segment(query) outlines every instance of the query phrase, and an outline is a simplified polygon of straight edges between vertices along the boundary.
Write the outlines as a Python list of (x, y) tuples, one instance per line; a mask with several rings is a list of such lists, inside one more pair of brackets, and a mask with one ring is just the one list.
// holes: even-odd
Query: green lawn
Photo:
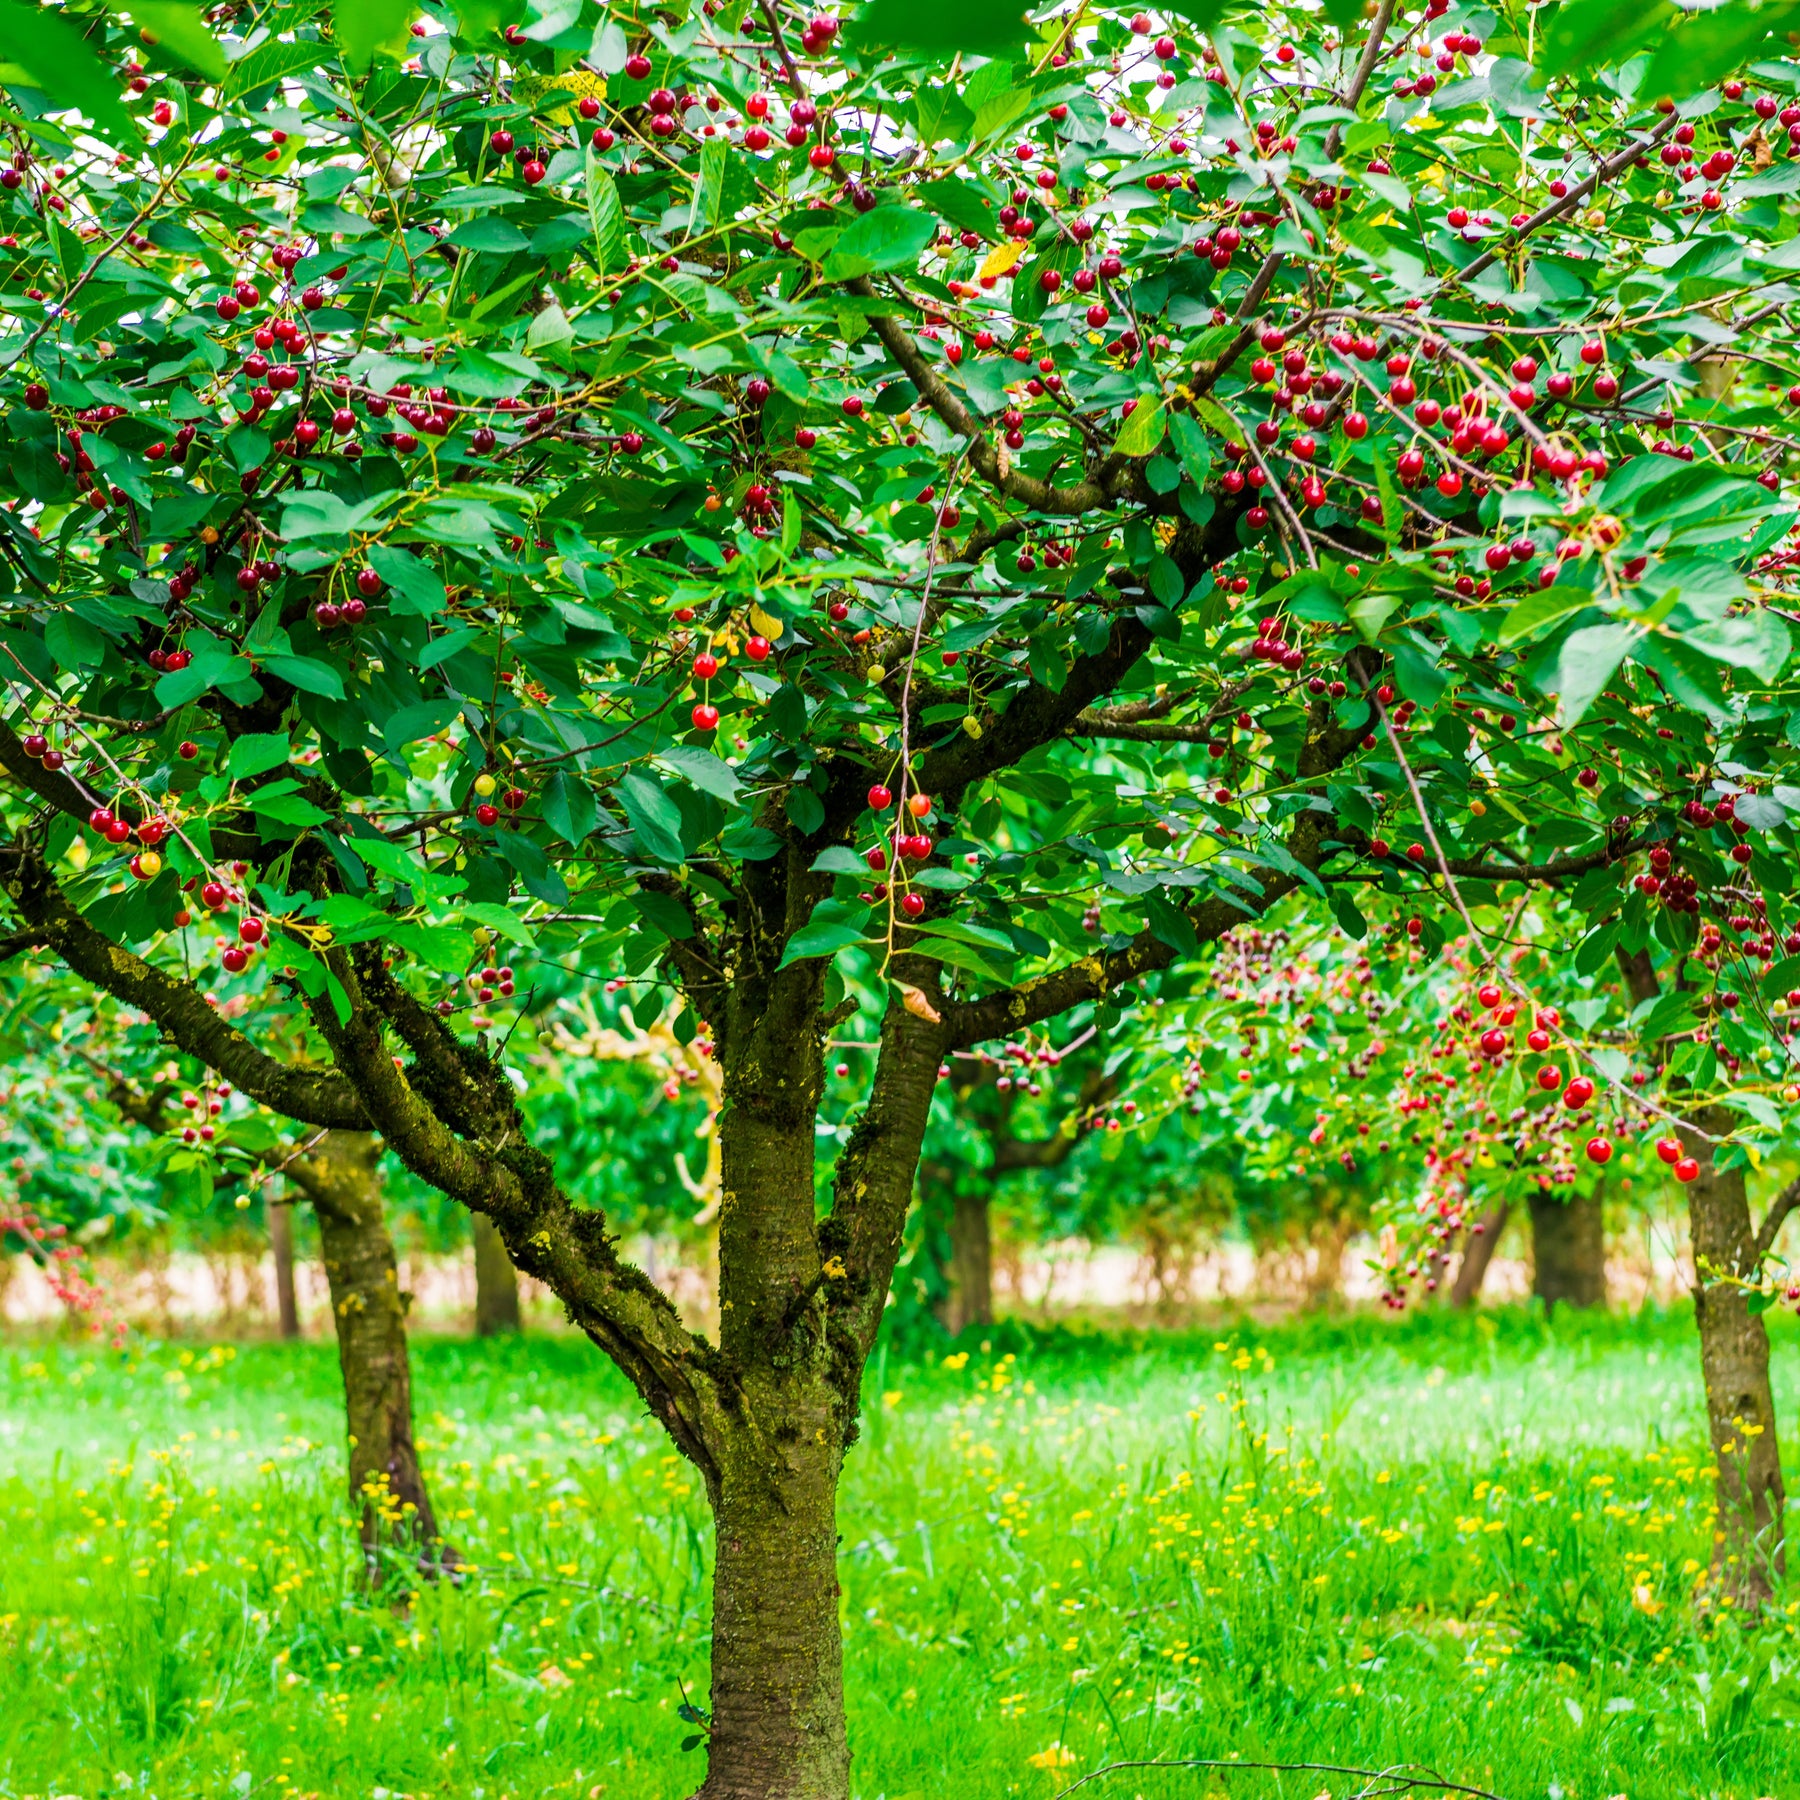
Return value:
[[(862, 1800), (1040, 1798), (1111, 1758), (1227, 1757), (1372, 1765), (1413, 1761), (1515, 1800), (1800, 1794), (1800, 1579), (1771, 1621), (1699, 1620), (1687, 1599), (1708, 1547), (1710, 1492), (1694, 1344), (1686, 1317), (1544, 1322), (1521, 1312), (1470, 1319), (1322, 1322), (1157, 1340), (1060, 1337), (923, 1364), (888, 1357), (870, 1371), (865, 1438), (852, 1455), (841, 1518), (856, 1792)], [(415, 1347), (418, 1416), (441, 1518), (477, 1575), (422, 1591), (409, 1613), (361, 1598), (341, 1478), (335, 1359), (330, 1346), (137, 1344), (122, 1358), (70, 1343), (0, 1349), (0, 1794), (208, 1796), (585, 1796), (677, 1800), (701, 1775), (677, 1708), (706, 1694), (708, 1528), (695, 1482), (596, 1351), (565, 1338), (496, 1346), (430, 1340)], [(1342, 1777), (1123, 1772), (1081, 1790), (1094, 1800), (1345, 1795)], [(1781, 1416), (1796, 1419), (1800, 1333), (1777, 1323)]]

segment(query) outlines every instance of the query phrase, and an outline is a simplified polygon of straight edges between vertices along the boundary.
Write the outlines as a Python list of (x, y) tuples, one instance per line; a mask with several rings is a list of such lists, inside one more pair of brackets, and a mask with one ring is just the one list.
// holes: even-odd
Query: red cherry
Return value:
[(765, 662), (771, 653), (772, 645), (768, 639), (759, 635), (754, 635), (747, 640), (745, 647), (746, 653), (753, 662)]
[(371, 567), (366, 566), (359, 570), (355, 578), (355, 584), (359, 593), (366, 599), (376, 598), (383, 590), (383, 582), (378, 573)]
[(1538, 1070), (1536, 1080), (1538, 1087), (1547, 1092), (1553, 1091), (1562, 1086), (1562, 1076), (1559, 1069), (1546, 1065)]
[(916, 918), (922, 914), (925, 909), (925, 901), (923, 895), (910, 891), (902, 895), (900, 903), (902, 911), (908, 916)]
[(1564, 1104), (1572, 1110), (1578, 1110), (1588, 1104), (1594, 1094), (1594, 1083), (1586, 1076), (1576, 1076), (1568, 1084), (1563, 1093)]
[(693, 708), (691, 716), (694, 728), (702, 732), (710, 732), (716, 729), (720, 715), (717, 707), (706, 703), (700, 703)]
[(249, 952), (236, 944), (225, 949), (221, 958), (223, 965), (229, 972), (236, 973), (245, 969), (249, 961)]
[(892, 803), (893, 795), (885, 785), (877, 784), (869, 789), (867, 798), (870, 809), (878, 812), (885, 811)]
[(1589, 1160), (1597, 1165), (1602, 1165), (1611, 1159), (1614, 1147), (1608, 1138), (1597, 1136), (1588, 1141), (1585, 1147), (1585, 1152)]
[(1697, 1179), (1700, 1172), (1698, 1160), (1690, 1156), (1683, 1156), (1673, 1165), (1673, 1172), (1677, 1180), (1683, 1183), (1689, 1183)]
[(484, 802), (478, 804), (475, 809), (475, 816), (477, 823), (483, 826), (492, 826), (497, 824), (500, 816), (497, 808), (490, 803)]
[(708, 680), (717, 675), (719, 664), (716, 655), (709, 652), (701, 652), (693, 658), (692, 671), (697, 679)]

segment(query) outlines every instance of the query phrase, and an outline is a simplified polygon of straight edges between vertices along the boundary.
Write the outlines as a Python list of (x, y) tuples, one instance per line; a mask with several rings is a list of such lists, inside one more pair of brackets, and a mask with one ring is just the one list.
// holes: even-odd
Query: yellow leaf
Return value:
[(754, 633), (774, 641), (780, 638), (783, 632), (782, 621), (765, 611), (753, 601), (749, 610), (749, 621)]
[[(512, 86), (513, 98), (524, 102), (548, 121), (565, 125), (573, 124), (578, 116), (574, 102), (586, 97), (604, 99), (606, 92), (605, 76), (585, 70), (572, 70), (563, 74), (549, 77), (531, 76), (515, 77)], [(547, 103), (547, 98), (560, 90), (573, 97), (569, 102)]]
[(989, 252), (978, 270), (978, 279), (988, 279), (997, 277), (1012, 269), (1021, 260), (1025, 247), (1023, 240), (1009, 239)]

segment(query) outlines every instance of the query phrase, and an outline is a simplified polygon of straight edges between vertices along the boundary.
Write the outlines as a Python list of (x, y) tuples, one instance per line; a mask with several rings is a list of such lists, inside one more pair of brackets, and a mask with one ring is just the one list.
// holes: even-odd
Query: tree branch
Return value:
[[(85, 823), (100, 798), (67, 773), (45, 769), (40, 762), (27, 754), (22, 741), (6, 721), (0, 719), (0, 766), (18, 783), (61, 812)], [(263, 854), (262, 840), (254, 834), (213, 828), (211, 838), (214, 851), (223, 859), (254, 860)], [(132, 825), (140, 821), (142, 815), (116, 798), (105, 801), (112, 811)]]
[[(388, 1052), (371, 986), (415, 1029), (418, 1022), (383, 989), (379, 946), (366, 946), (355, 960), (339, 947), (327, 957), (350, 1002), (350, 1019), (341, 1022), (327, 997), (308, 1000), (315, 1020), (336, 1061), (363, 1097), (370, 1120), (409, 1169), (445, 1194), (493, 1219), (517, 1268), (548, 1286), (567, 1307), (570, 1318), (619, 1364), (675, 1441), (716, 1488), (722, 1409), (717, 1352), (684, 1328), (672, 1303), (641, 1271), (620, 1259), (601, 1212), (575, 1208), (557, 1183), (548, 1158), (528, 1143), (516, 1107), (501, 1121), (490, 1104), (468, 1071), (460, 1097), (490, 1129), (486, 1142), (459, 1139)], [(433, 1053), (428, 1066), (441, 1070), (442, 1058)]]
[(172, 977), (98, 931), (70, 904), (42, 859), (28, 847), (16, 843), (0, 852), (0, 884), (43, 944), (86, 981), (147, 1014), (180, 1049), (199, 1058), (250, 1097), (297, 1121), (339, 1128), (369, 1129), (369, 1121), (355, 1090), (340, 1074), (289, 1065), (265, 1054), (242, 1032), (226, 1021), (198, 988)]
[[(875, 315), (868, 322), (924, 400), (944, 423), (969, 440), (968, 461), (991, 486), (1037, 511), (1067, 517), (1107, 508), (1129, 499), (1149, 502), (1154, 498), (1137, 463), (1128, 457), (1108, 456), (1096, 477), (1071, 487), (1057, 487), (1003, 463), (988, 434), (992, 428), (968, 406), (933, 367), (905, 326), (891, 315)], [(853, 292), (872, 299), (876, 291), (865, 276), (847, 284)]]
[(1796, 1178), (1772, 1202), (1756, 1235), (1753, 1245), (1754, 1261), (1759, 1262), (1770, 1253), (1785, 1221), (1800, 1203), (1800, 1178)]

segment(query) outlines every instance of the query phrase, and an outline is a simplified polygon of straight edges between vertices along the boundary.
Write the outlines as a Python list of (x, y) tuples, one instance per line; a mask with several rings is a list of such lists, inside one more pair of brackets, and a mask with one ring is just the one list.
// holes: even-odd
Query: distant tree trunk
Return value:
[(954, 1335), (970, 1327), (991, 1325), (993, 1319), (991, 1223), (988, 1196), (984, 1193), (963, 1188), (954, 1194), (950, 1221), (950, 1254), (946, 1273), (948, 1284), (942, 1315), (944, 1326)]
[(1464, 1309), (1474, 1306), (1480, 1294), (1499, 1240), (1510, 1217), (1510, 1203), (1500, 1200), (1466, 1233), (1461, 1260), (1450, 1294), (1452, 1307)]
[(489, 1218), (482, 1213), (472, 1213), (476, 1283), (476, 1330), (478, 1336), (486, 1337), (519, 1332), (522, 1327), (517, 1273), (499, 1233)]
[(371, 1579), (379, 1573), (384, 1549), (437, 1552), (437, 1528), (414, 1440), (405, 1316), (409, 1296), (400, 1293), (395, 1253), (383, 1215), (377, 1144), (368, 1134), (334, 1130), (325, 1134), (313, 1152), (290, 1163), (288, 1172), (313, 1204), (318, 1217), (345, 1394), (349, 1444), (349, 1495), (361, 1518), (361, 1535)]
[(291, 1203), (283, 1201), (269, 1203), (266, 1208), (267, 1224), (274, 1264), (279, 1337), (284, 1340), (297, 1339), (300, 1333), (296, 1297)]
[(1552, 1311), (1559, 1302), (1579, 1308), (1604, 1306), (1606, 1298), (1602, 1196), (1599, 1189), (1587, 1197), (1572, 1193), (1564, 1200), (1554, 1193), (1534, 1192), (1529, 1203), (1533, 1234), (1533, 1293)]

